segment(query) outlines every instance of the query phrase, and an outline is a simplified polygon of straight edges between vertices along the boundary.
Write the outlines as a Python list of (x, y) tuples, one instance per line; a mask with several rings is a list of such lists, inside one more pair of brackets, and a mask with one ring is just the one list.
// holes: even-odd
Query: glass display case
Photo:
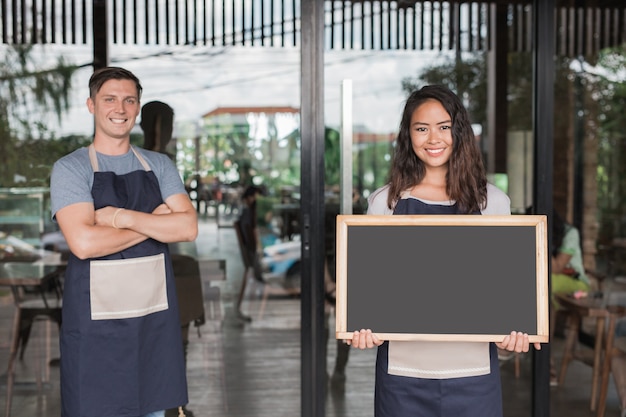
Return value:
[(11, 236), (36, 246), (40, 245), (42, 233), (47, 232), (52, 225), (50, 218), (49, 188), (37, 187), (39, 188), (0, 188), (0, 238), (4, 237)]

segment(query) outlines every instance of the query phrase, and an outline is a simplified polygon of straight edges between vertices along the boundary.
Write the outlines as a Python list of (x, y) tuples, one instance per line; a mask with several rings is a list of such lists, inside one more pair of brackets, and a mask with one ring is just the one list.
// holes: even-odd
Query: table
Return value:
[[(590, 409), (597, 412), (597, 417), (604, 417), (612, 357), (615, 353), (614, 343), (616, 322), (620, 318), (626, 316), (626, 307), (612, 304), (611, 294), (604, 297), (590, 297), (576, 298), (569, 294), (555, 294), (558, 303), (575, 317), (570, 317), (570, 327), (567, 335), (559, 378), (559, 385), (563, 382), (568, 364), (573, 359), (578, 359), (590, 364), (593, 368), (591, 403)], [(592, 360), (578, 353), (575, 348), (581, 321), (585, 317), (596, 318), (596, 329)]]
[[(66, 267), (62, 265), (47, 265), (40, 263), (5, 262), (0, 264), (0, 286), (10, 287), (12, 293), (15, 307), (11, 345), (7, 373), (6, 417), (10, 416), (14, 378), (14, 366), (21, 343), (23, 353), (30, 329), (30, 325), (35, 316), (45, 315), (61, 324), (61, 303), (62, 295), (61, 290), (60, 277)], [(26, 301), (24, 294), (27, 287), (40, 295)], [(55, 299), (47, 299), (45, 290), (49, 288), (54, 288), (56, 293)], [(24, 323), (30, 319), (31, 323)]]

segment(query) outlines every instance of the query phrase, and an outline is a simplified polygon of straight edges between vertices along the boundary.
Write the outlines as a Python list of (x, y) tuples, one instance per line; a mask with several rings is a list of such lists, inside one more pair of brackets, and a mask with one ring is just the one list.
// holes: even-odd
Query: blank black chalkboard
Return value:
[(514, 216), (438, 215), (380, 216), (343, 215), (337, 217), (337, 339), (352, 338), (352, 331), (369, 328), (384, 340), (440, 340), (499, 341), (513, 330), (525, 332), (531, 336), (531, 342), (548, 342), (547, 230), (545, 216)]

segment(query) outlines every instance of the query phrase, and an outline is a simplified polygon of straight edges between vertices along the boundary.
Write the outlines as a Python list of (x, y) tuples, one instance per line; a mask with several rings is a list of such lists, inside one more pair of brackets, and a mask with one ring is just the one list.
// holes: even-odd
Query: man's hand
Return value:
[[(100, 226), (106, 226), (111, 227), (120, 228), (118, 219), (120, 212), (119, 214), (118, 210), (123, 211), (118, 208), (111, 206), (107, 206), (95, 211), (94, 221), (95, 219), (95, 225)], [(118, 223), (114, 223), (115, 220)]]
[(157, 215), (161, 215), (168, 214), (172, 213), (171, 209), (164, 203), (163, 203), (157, 207), (153, 210), (152, 214)]

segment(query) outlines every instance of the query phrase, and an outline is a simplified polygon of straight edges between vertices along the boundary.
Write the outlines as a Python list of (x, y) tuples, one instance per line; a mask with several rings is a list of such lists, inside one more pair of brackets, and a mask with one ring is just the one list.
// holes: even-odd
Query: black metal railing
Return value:
[[(506, 5), (509, 51), (530, 51), (532, 47), (531, 1), (513, 0), (472, 1), (348, 0), (325, 0), (325, 49), (342, 49), (386, 50), (391, 49), (479, 51), (488, 50), (491, 44), (493, 8), (495, 4)], [(106, 0), (106, 37), (114, 44), (176, 45), (298, 47), (300, 43), (300, 0)], [(94, 0), (1, 0), (1, 41), (6, 44), (92, 44), (95, 37), (94, 28)], [(563, 0), (558, 3), (555, 28), (557, 41), (556, 51), (559, 55), (588, 56), (605, 47), (620, 45), (626, 41), (626, 3), (612, 0)]]

